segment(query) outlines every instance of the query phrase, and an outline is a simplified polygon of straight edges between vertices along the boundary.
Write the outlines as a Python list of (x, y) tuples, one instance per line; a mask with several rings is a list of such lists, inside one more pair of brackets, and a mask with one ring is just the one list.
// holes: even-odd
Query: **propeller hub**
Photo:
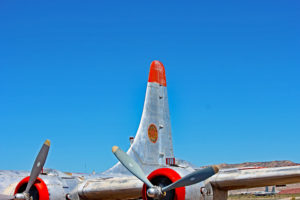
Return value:
[(29, 200), (32, 199), (32, 198), (29, 193), (25, 192), (21, 193), (19, 193), (15, 194), (15, 199)]
[(25, 193), (18, 193), (16, 194), (15, 195), (15, 199), (26, 199)]
[(152, 187), (147, 190), (147, 194), (150, 198), (159, 199), (157, 198), (162, 197), (166, 194), (164, 192), (163, 194), (161, 187), (153, 186), (155, 187)]

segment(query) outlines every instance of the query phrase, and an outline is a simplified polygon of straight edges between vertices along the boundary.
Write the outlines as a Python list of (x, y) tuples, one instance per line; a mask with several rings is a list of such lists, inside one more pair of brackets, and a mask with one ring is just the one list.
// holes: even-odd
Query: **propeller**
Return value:
[(29, 193), (29, 191), (32, 186), (36, 180), (38, 176), (41, 172), (45, 163), (48, 153), (50, 146), (50, 141), (48, 140), (46, 140), (41, 149), (37, 157), (36, 158), (30, 174), (30, 178), (28, 182), (27, 186), (24, 192), (27, 193)]
[(138, 164), (126, 153), (116, 146), (114, 146), (113, 148), (112, 146), (112, 151), (119, 161), (134, 175), (148, 186), (149, 188), (147, 191), (147, 195), (152, 198), (157, 199), (159, 199), (165, 196), (167, 192), (175, 188), (188, 186), (203, 181), (212, 176), (219, 171), (218, 167), (216, 166), (212, 166), (205, 168), (200, 169), (193, 172), (187, 175), (175, 182), (169, 185), (162, 188), (158, 186), (155, 186), (149, 181), (144, 173)]
[(154, 187), (152, 183), (148, 180), (142, 169), (140, 167), (134, 160), (118, 147), (117, 146), (113, 146), (112, 149), (112, 151), (118, 159), (123, 165), (124, 166), (134, 175), (147, 185), (147, 186), (151, 188)]
[(50, 145), (50, 141), (48, 140), (46, 140), (40, 150), (36, 158), (33, 166), (31, 170), (30, 177), (25, 190), (23, 193), (17, 193), (16, 195), (12, 196), (8, 195), (4, 195), (0, 194), (0, 200), (4, 200), (23, 199), (27, 200), (31, 199), (30, 196), (29, 192), (31, 188), (35, 182), (42, 170), (44, 165), (49, 151)]

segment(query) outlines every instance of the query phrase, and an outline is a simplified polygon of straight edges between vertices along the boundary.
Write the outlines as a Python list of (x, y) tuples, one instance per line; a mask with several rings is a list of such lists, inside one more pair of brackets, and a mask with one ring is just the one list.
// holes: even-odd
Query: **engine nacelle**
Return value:
[[(174, 170), (170, 168), (161, 168), (159, 169), (158, 169), (149, 174), (148, 179), (155, 185), (163, 187), (177, 181), (177, 180), (181, 179), (181, 177), (179, 173)], [(184, 200), (185, 198), (185, 188), (183, 187), (179, 188), (176, 188), (174, 192), (174, 190), (169, 191), (167, 194), (167, 198), (170, 199)], [(152, 198), (147, 197), (147, 185), (144, 184), (143, 187), (142, 195), (144, 200), (149, 200)]]
[[(79, 180), (74, 177), (66, 175), (61, 173), (60, 175), (56, 174), (56, 171), (55, 171), (48, 173), (52, 175), (41, 175), (37, 179), (34, 184), (31, 188), (29, 192), (30, 196), (32, 196), (33, 200), (61, 200), (65, 199), (68, 200), (67, 195), (69, 193), (78, 185), (78, 181)], [(29, 177), (25, 177), (19, 182), (15, 188), (14, 193), (15, 194), (24, 192), (28, 183), (29, 179)]]
[[(162, 187), (166, 186), (180, 179), (184, 176), (192, 172), (193, 171), (191, 168), (187, 169), (188, 168), (171, 167), (173, 168), (161, 168), (156, 170), (149, 174), (148, 178), (154, 185)], [(200, 191), (203, 186), (204, 188), (204, 183), (201, 182), (194, 185), (189, 186), (185, 187), (177, 188), (174, 190), (169, 191), (163, 199), (174, 200), (197, 199), (201, 199), (202, 195)], [(144, 183), (142, 192), (143, 198), (145, 200), (153, 200), (147, 196), (147, 191), (148, 187)]]
[[(49, 200), (49, 192), (47, 186), (44, 181), (40, 178), (38, 177), (34, 184), (31, 188), (29, 192), (31, 194), (29, 195), (33, 197), (33, 200), (39, 199), (40, 200)], [(28, 176), (20, 181), (16, 187), (15, 190), (14, 194), (19, 193), (20, 193), (24, 192), (28, 183), (30, 177)]]

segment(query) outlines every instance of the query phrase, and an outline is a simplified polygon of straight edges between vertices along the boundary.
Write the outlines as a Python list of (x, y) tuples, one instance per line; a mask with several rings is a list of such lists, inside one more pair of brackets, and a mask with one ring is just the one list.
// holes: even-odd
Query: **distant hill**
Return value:
[(291, 161), (285, 160), (281, 161), (277, 161), (259, 162), (248, 162), (237, 164), (227, 164), (225, 163), (217, 165), (221, 168), (234, 168), (251, 167), (266, 167), (264, 168), (277, 167), (294, 166), (300, 165), (299, 163), (295, 163)]

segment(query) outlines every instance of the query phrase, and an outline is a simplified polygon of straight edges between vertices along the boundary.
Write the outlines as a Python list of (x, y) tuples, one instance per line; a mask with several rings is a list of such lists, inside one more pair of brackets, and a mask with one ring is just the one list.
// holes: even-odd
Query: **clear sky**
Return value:
[(9, 1), (0, 1), (0, 169), (19, 169), (30, 170), (36, 155), (44, 140), (49, 138), (52, 144), (46, 167), (67, 171), (81, 172), (102, 171), (113, 165), (117, 161), (111, 152), (112, 145), (118, 145), (125, 150), (129, 147), (129, 136), (134, 136), (138, 126), (142, 111), (150, 63), (155, 59), (162, 61), (166, 69), (173, 138), (176, 157), (188, 160), (197, 165), (203, 165), (252, 161), (289, 160), (300, 163), (300, 1), (119, 1)]

